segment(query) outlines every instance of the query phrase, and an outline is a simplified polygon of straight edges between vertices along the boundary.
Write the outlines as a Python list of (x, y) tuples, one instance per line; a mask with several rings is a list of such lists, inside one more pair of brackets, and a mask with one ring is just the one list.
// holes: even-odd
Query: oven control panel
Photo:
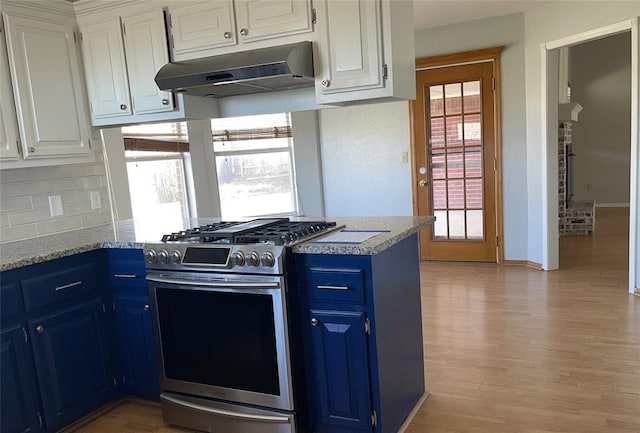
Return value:
[(226, 272), (268, 274), (281, 274), (283, 270), (283, 261), (284, 247), (280, 246), (255, 244), (247, 245), (229, 245), (225, 246), (175, 243), (167, 242), (159, 244), (146, 244), (144, 248), (144, 255), (146, 267), (150, 269), (177, 270), (214, 270), (218, 272)]

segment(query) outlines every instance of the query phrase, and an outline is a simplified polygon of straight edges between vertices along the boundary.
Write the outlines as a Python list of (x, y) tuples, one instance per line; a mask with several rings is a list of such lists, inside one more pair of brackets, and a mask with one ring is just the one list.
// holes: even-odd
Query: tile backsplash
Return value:
[[(0, 244), (8, 242), (95, 226), (111, 222), (110, 204), (105, 165), (102, 148), (95, 146), (95, 162), (91, 163), (0, 170)], [(59, 216), (51, 216), (49, 196), (61, 196), (63, 214)], [(100, 196), (100, 209), (92, 209), (91, 193), (97, 191)], [(100, 139), (92, 142), (100, 143)]]

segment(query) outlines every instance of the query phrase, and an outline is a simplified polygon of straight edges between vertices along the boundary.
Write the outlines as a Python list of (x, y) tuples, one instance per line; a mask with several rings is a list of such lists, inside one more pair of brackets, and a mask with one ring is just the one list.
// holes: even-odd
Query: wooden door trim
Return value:
[[(494, 101), (494, 131), (496, 167), (495, 178), (496, 226), (497, 246), (497, 264), (504, 264), (503, 217), (502, 194), (502, 155), (501, 106), (500, 55), (506, 46), (497, 46), (489, 48), (468, 51), (420, 58), (416, 58), (416, 73), (423, 70), (479, 63), (491, 62), (495, 81)], [(410, 149), (412, 157), (416, 154), (415, 127), (415, 99), (409, 102), (409, 117)], [(412, 201), (414, 215), (418, 215), (418, 196), (415, 158), (411, 157)]]

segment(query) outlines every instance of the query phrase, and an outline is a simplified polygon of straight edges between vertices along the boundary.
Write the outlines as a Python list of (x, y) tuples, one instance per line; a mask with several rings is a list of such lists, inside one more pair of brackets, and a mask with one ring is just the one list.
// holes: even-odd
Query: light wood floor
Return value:
[[(596, 218), (596, 232), (593, 237), (561, 237), (561, 271), (544, 272), (518, 267), (503, 267), (494, 265), (450, 263), (421, 263), (426, 382), (430, 395), (408, 428), (407, 433), (640, 433), (640, 298), (629, 295), (627, 287), (628, 209), (599, 209)], [(86, 433), (139, 432), (187, 432), (162, 425), (160, 408), (134, 401), (125, 403), (78, 431)]]

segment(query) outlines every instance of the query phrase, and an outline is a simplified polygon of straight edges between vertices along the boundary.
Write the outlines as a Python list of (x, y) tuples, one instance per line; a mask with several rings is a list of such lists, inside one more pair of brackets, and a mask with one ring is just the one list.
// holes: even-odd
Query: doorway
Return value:
[(498, 57), (503, 47), (421, 59), (416, 62), (417, 98), (410, 104), (414, 169), (414, 213), (421, 216), (432, 215), (436, 217), (435, 224), (420, 231), (420, 254), (422, 260), (501, 262), (501, 248), (499, 240), (501, 232), (500, 191), (499, 183), (500, 153)]
[(542, 249), (543, 269), (548, 270), (559, 269), (559, 243), (557, 199), (558, 189), (558, 170), (556, 145), (558, 137), (557, 126), (557, 112), (558, 96), (556, 75), (557, 77), (558, 48), (568, 47), (625, 32), (631, 32), (631, 56), (632, 60), (631, 83), (631, 125), (630, 144), (631, 148), (629, 214), (629, 272), (628, 276), (629, 292), (633, 294), (637, 285), (637, 259), (638, 241), (637, 237), (638, 215), (638, 147), (639, 143), (638, 124), (638, 111), (640, 103), (638, 92), (638, 20), (631, 20), (556, 40), (542, 45), (542, 60), (541, 64), (542, 80), (543, 134), (543, 157), (544, 161), (543, 188), (542, 230), (544, 234)]

